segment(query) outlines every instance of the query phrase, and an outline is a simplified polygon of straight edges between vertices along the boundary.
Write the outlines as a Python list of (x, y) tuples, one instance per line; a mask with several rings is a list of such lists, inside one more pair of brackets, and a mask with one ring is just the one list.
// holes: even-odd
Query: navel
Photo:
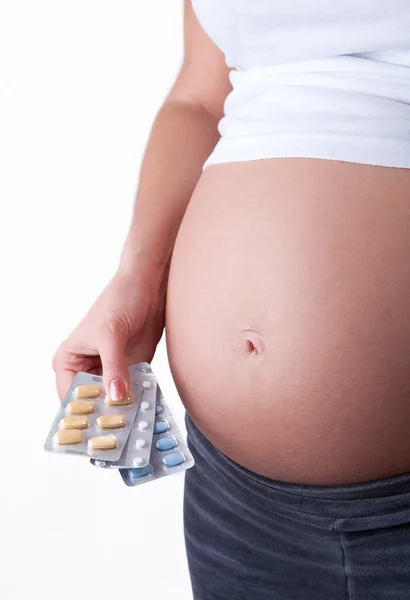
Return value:
[(255, 329), (251, 328), (243, 329), (242, 328), (241, 332), (244, 336), (245, 350), (248, 355), (256, 356), (262, 354), (265, 350), (265, 346), (263, 336), (261, 332)]

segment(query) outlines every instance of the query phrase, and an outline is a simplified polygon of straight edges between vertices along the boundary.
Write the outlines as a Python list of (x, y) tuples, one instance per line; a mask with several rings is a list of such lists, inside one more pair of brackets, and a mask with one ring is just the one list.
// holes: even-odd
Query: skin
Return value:
[(142, 164), (133, 218), (124, 246), (117, 272), (81, 322), (56, 351), (53, 361), (59, 395), (63, 398), (76, 373), (81, 370), (103, 375), (105, 387), (115, 399), (125, 395), (129, 389), (128, 365), (141, 361), (151, 361), (165, 325), (165, 305), (169, 267), (177, 232), (193, 191), (201, 175), (203, 164), (219, 139), (217, 124), (223, 114), (223, 103), (231, 88), (228, 77), (229, 71), (221, 51), (213, 44), (197, 21), (190, 2), (186, 2), (184, 17), (184, 60), (177, 78), (154, 121)]
[(167, 348), (172, 374), (180, 396), (189, 413), (202, 432), (220, 450), (246, 468), (276, 480), (322, 485), (361, 482), (410, 471), (410, 329), (409, 308), (410, 286), (410, 170), (380, 167), (328, 160), (283, 158), (208, 166), (195, 191), (186, 212), (176, 241), (169, 276), (166, 320)]
[(183, 66), (152, 127), (141, 170), (134, 215), (115, 276), (68, 339), (64, 341), (53, 357), (59, 395), (63, 397), (77, 370), (101, 373), (112, 396), (124, 396), (129, 386), (127, 365), (141, 361), (151, 361), (165, 325), (170, 368), (180, 396), (194, 421), (216, 447), (247, 468), (274, 479), (313, 484), (354, 483), (410, 471), (410, 394), (410, 327), (408, 316), (410, 281), (410, 170), (315, 159), (272, 159), (209, 166), (202, 174), (202, 165), (219, 139), (217, 124), (223, 113), (224, 100), (231, 89), (224, 57), (199, 25), (189, 1), (185, 3), (185, 49)]

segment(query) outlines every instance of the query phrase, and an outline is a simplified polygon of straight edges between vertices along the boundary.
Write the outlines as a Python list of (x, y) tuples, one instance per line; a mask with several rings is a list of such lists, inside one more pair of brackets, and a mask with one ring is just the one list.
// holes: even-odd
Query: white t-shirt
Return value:
[(209, 36), (224, 53), (227, 65), (234, 68), (229, 74), (233, 89), (226, 99), (224, 115), (219, 124), (221, 138), (203, 167), (216, 163), (279, 157), (310, 157), (388, 166), (410, 168), (410, 0), (271, 0), (191, 0), (199, 21)]

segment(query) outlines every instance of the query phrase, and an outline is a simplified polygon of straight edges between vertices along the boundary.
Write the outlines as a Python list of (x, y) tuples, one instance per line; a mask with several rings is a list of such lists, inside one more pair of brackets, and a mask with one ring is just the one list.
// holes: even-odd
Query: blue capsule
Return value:
[(143, 467), (139, 468), (134, 468), (129, 470), (130, 475), (134, 478), (141, 478), (151, 474), (152, 470), (151, 464)]
[(155, 413), (156, 416), (162, 413), (163, 411), (163, 407), (161, 405), (157, 404), (156, 406)]
[(162, 457), (162, 463), (167, 467), (175, 467), (182, 464), (186, 460), (184, 454), (181, 452), (174, 452), (169, 454)]
[(167, 451), (173, 449), (177, 446), (178, 443), (175, 437), (170, 436), (168, 437), (163, 437), (156, 441), (155, 446), (157, 450), (162, 451)]
[(163, 420), (161, 421), (162, 420), (155, 422), (154, 427), (153, 433), (156, 434), (160, 434), (165, 432), (169, 430), (170, 429), (170, 425), (167, 421)]

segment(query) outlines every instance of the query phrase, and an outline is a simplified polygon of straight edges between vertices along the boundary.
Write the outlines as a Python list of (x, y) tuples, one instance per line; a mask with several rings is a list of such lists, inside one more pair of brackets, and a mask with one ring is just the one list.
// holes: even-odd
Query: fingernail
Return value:
[(109, 387), (110, 397), (113, 401), (119, 401), (125, 398), (126, 394), (126, 386), (124, 380), (118, 378), (113, 380), (112, 380)]

